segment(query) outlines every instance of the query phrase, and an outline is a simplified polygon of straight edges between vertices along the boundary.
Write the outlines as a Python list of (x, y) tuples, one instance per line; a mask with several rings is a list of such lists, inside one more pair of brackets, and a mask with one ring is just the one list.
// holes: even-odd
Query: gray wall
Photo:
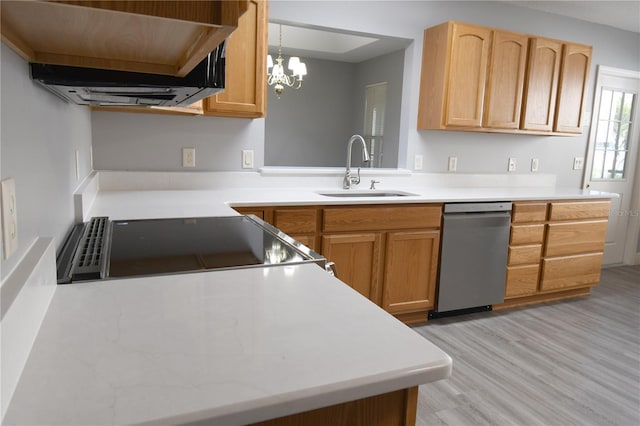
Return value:
[(53, 236), (58, 247), (74, 220), (74, 213), (72, 195), (79, 183), (76, 179), (75, 164), (75, 151), (79, 150), (80, 162), (80, 181), (89, 174), (91, 168), (90, 161), (91, 132), (90, 125), (90, 114), (87, 108), (65, 103), (31, 81), (27, 63), (4, 44), (1, 46), (1, 130), (0, 134), (1, 178), (14, 178), (16, 187), (16, 205), (18, 224), (18, 251), (6, 260), (1, 261), (1, 276), (3, 280), (19, 262), (37, 237)]
[[(100, 112), (91, 113), (94, 166), (96, 170), (176, 171), (213, 170), (224, 171), (239, 170), (241, 166), (242, 150), (254, 150), (254, 163), (258, 166), (263, 165), (264, 143), (264, 120), (192, 116), (159, 115), (135, 113)], [(182, 147), (195, 147), (195, 168), (182, 168)]]
[[(547, 137), (416, 130), (423, 29), (448, 20), (457, 20), (592, 45), (594, 50), (590, 90), (593, 86), (596, 65), (600, 64), (632, 70), (640, 70), (640, 35), (629, 32), (498, 2), (373, 1), (339, 2), (271, 0), (270, 5), (270, 19), (413, 39), (413, 43), (405, 51), (399, 167), (412, 167), (415, 153), (424, 155), (424, 172), (445, 172), (449, 154), (458, 156), (458, 172), (506, 173), (508, 156), (518, 158), (518, 169), (515, 173), (529, 173), (529, 163), (532, 157), (540, 158), (540, 173), (557, 173), (559, 185), (579, 187), (583, 173), (571, 170), (574, 156), (585, 156), (588, 129), (579, 137)], [(132, 115), (95, 112), (93, 116), (93, 139), (96, 169), (176, 170), (180, 158), (180, 147), (195, 144), (197, 150), (215, 153), (217, 159), (196, 163), (210, 170), (240, 169), (240, 150), (248, 146), (256, 150), (256, 165), (262, 164), (261, 149), (264, 145), (264, 120), (221, 119)]]
[(346, 142), (362, 119), (355, 114), (356, 102), (353, 95), (353, 90), (356, 73), (356, 64), (307, 58), (301, 58), (306, 63), (309, 74), (300, 90), (286, 89), (279, 99), (274, 92), (272, 87), (268, 87), (268, 115), (266, 119), (265, 152), (265, 165), (272, 166), (343, 166), (345, 162), (345, 150)]

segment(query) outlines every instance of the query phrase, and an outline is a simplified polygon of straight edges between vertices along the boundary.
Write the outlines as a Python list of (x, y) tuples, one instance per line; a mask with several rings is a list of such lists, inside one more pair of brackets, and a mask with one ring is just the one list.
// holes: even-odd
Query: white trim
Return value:
[[(597, 75), (594, 89), (593, 104), (591, 112), (591, 122), (589, 136), (587, 142), (586, 160), (583, 174), (582, 185), (582, 189), (586, 189), (587, 183), (591, 181), (591, 176), (593, 160), (593, 152), (595, 149), (595, 141), (601, 94), (602, 79), (606, 77), (616, 77), (640, 80), (640, 71), (628, 70), (598, 65), (596, 75)], [(640, 219), (637, 215), (630, 217), (627, 226), (627, 237), (624, 243), (623, 263), (627, 264), (640, 264), (640, 254), (637, 249), (638, 241), (640, 237)], [(630, 209), (636, 213), (640, 211), (640, 149), (638, 149), (638, 157), (635, 167), (635, 177), (631, 192), (631, 197)], [(636, 109), (640, 108), (640, 94), (638, 94), (639, 98), (636, 102)], [(636, 122), (636, 126), (640, 124)]]

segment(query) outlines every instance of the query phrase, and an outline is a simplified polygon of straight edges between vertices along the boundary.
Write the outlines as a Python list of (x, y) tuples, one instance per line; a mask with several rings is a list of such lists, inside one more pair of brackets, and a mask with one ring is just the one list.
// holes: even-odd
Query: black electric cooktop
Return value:
[(110, 221), (106, 218), (95, 218), (90, 222), (83, 224), (76, 243), (68, 244), (74, 246), (69, 266), (63, 267), (60, 258), (65, 256), (58, 256), (58, 283), (67, 283), (72, 281), (178, 273), (204, 270), (253, 267), (293, 263), (314, 262), (320, 264), (324, 259), (270, 225), (253, 216), (233, 216), (229, 217), (178, 218), (168, 219), (118, 220)]

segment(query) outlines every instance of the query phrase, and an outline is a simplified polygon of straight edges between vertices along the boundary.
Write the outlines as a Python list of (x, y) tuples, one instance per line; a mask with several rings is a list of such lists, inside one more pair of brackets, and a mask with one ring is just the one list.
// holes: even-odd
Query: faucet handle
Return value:
[(377, 181), (372, 179), (371, 181), (371, 185), (369, 189), (374, 190), (376, 189), (375, 186), (376, 183), (380, 183), (380, 181)]

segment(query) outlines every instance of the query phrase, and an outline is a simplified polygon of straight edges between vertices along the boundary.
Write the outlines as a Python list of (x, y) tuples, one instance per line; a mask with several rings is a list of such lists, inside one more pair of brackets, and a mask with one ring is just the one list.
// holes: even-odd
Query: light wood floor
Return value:
[(529, 307), (434, 320), (414, 329), (444, 350), (453, 358), (453, 374), (449, 379), (420, 386), (417, 425), (634, 425), (640, 425), (640, 265), (603, 269), (601, 284), (593, 289), (592, 296)]

